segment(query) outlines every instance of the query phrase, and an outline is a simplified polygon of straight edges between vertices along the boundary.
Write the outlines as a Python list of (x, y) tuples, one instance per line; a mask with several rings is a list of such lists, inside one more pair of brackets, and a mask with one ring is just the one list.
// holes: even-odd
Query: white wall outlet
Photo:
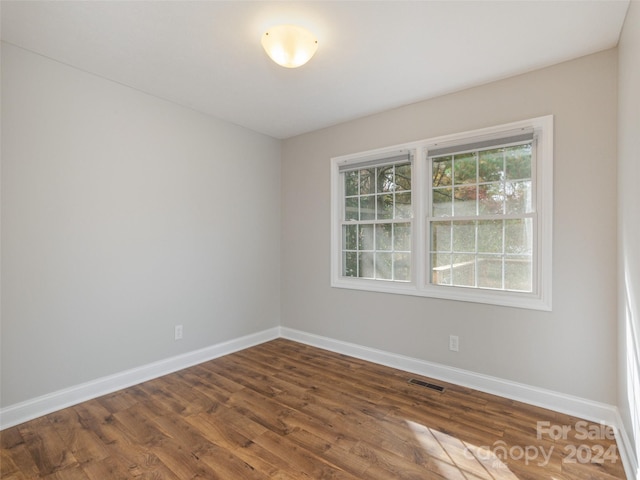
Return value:
[(455, 352), (459, 351), (459, 337), (455, 335), (450, 335), (449, 338), (449, 350), (451, 351), (455, 351)]
[(183, 326), (181, 325), (176, 325), (175, 328), (175, 340), (179, 340), (183, 338)]

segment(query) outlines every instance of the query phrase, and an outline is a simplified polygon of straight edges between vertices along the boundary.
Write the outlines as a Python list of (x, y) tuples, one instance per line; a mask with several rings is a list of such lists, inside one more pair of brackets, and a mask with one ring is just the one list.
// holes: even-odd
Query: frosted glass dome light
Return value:
[(292, 25), (278, 25), (270, 28), (262, 37), (262, 45), (269, 57), (276, 63), (287, 68), (295, 68), (305, 64), (310, 60), (315, 53), (318, 47), (318, 42), (314, 35), (304, 28)]

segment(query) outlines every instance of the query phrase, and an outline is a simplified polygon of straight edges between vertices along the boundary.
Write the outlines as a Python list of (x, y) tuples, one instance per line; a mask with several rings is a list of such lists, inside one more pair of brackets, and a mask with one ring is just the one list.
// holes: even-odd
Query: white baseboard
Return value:
[(280, 327), (275, 327), (270, 329), (169, 358), (61, 390), (35, 398), (0, 409), (0, 430), (10, 427), (76, 404), (104, 395), (201, 363), (262, 343), (278, 338), (280, 333)]
[(612, 425), (616, 423), (616, 410), (614, 406), (535, 387), (469, 371), (362, 346), (283, 327), (281, 331), (282, 337), (310, 345), (370, 361), (420, 375), (474, 389), (586, 419), (595, 422), (602, 422)]
[(618, 448), (628, 479), (640, 479), (637, 460), (616, 406), (597, 402), (578, 397), (473, 372), (443, 365), (337, 340), (281, 326), (281, 337), (309, 345), (358, 358), (423, 376), (466, 387), (544, 408), (591, 421), (612, 426), (616, 432)]
[(624, 466), (626, 475), (628, 480), (640, 479), (640, 466), (635, 451), (625, 428), (621, 417), (617, 409), (616, 414), (617, 418), (616, 425), (616, 435), (618, 450)]
[(112, 375), (32, 399), (0, 409), (0, 430), (16, 425), (70, 406), (104, 395), (201, 363), (278, 338), (284, 338), (450, 383), (456, 384), (596, 422), (613, 426), (616, 430), (619, 451), (628, 479), (640, 478), (638, 460), (620, 417), (618, 409), (614, 406), (481, 374), (333, 339), (284, 327), (276, 327)]

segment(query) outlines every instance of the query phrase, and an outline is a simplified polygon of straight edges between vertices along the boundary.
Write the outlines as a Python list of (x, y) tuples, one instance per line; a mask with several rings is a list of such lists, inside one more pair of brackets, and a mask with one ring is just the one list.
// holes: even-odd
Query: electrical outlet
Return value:
[(459, 351), (459, 337), (455, 335), (450, 335), (449, 340), (449, 350), (451, 351), (455, 351), (455, 352)]
[(175, 340), (179, 340), (183, 338), (183, 326), (181, 325), (176, 325), (175, 328)]

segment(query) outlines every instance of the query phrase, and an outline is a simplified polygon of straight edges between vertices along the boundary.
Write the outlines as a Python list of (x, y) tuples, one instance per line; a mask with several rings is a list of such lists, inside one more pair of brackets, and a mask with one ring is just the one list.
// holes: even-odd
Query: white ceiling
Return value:
[[(187, 1), (134, 1), (1, 1), (2, 40), (84, 70), (273, 137), (285, 138), (384, 110), (511, 76), (616, 46), (630, 0), (548, 1), (325, 1), (309, 2)], [(260, 44), (261, 35), (271, 24), (294, 23), (306, 27), (318, 36), (319, 48), (315, 57), (300, 69), (284, 69), (267, 58)]]

